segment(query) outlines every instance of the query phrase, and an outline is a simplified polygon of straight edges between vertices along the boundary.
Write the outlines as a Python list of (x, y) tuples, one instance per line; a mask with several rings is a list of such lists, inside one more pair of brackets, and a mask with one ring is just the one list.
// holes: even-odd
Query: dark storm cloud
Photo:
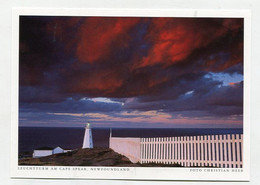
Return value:
[[(160, 109), (166, 112), (189, 111), (203, 111), (205, 115), (209, 112), (215, 115), (233, 115), (242, 113), (242, 84), (231, 86), (220, 87), (222, 82), (203, 77), (209, 72), (221, 72), (233, 74), (243, 74), (243, 19), (201, 18), (147, 18), (73, 17), (20, 17), (20, 73), (20, 96), (21, 107), (30, 110), (84, 113), (85, 110), (96, 111), (121, 111), (121, 104), (93, 104), (93, 102), (81, 102), (80, 99), (84, 97), (106, 97), (120, 99), (119, 101), (126, 101), (130, 98), (136, 98), (132, 103), (126, 102), (124, 110), (156, 110)], [(192, 90), (192, 94), (184, 94)], [(74, 101), (67, 101), (71, 97)]]
[[(120, 18), (116, 19), (110, 18), (105, 19), (99, 18), (87, 19), (76, 36), (82, 38), (74, 46), (82, 49), (74, 54), (79, 61), (72, 66), (78, 74), (70, 70), (64, 74), (64, 78), (70, 82), (69, 85), (64, 87), (65, 91), (88, 94), (92, 96), (123, 97), (128, 97), (149, 94), (159, 90), (162, 91), (161, 86), (169, 84), (171, 85), (189, 75), (193, 78), (204, 72), (213, 71), (217, 72), (225, 70), (234, 65), (242, 62), (243, 57), (242, 42), (242, 23), (240, 19), (236, 20), (208, 19), (172, 19), (168, 18), (158, 19), (141, 19), (136, 18), (128, 19)], [(94, 35), (96, 44), (89, 48), (89, 37)], [(96, 26), (97, 22), (104, 22), (105, 20), (106, 24), (101, 26)], [(94, 27), (99, 34), (93, 34)], [(113, 28), (110, 34), (105, 30)], [(86, 70), (79, 70), (79, 68), (84, 69), (84, 66)], [(113, 47), (110, 47), (111, 43)]]
[[(59, 56), (59, 52), (63, 50), (63, 46), (57, 43), (53, 39), (53, 35), (49, 35), (46, 30), (47, 23), (53, 19), (46, 17), (43, 19), (39, 17), (21, 17), (20, 20), (20, 44), (19, 63), (20, 61), (19, 69), (20, 73), (19, 74), (20, 85), (25, 85), (29, 86), (38, 85), (43, 85), (47, 79), (46, 80), (46, 75), (49, 75), (49, 71), (51, 70), (53, 66), (58, 65), (62, 61), (61, 59), (62, 55)], [(67, 55), (63, 52), (64, 57)]]
[[(146, 38), (152, 45), (151, 49), (149, 51), (150, 53), (139, 61), (139, 66), (149, 66), (159, 64), (166, 66), (174, 64), (186, 63), (185, 60), (189, 59), (188, 63), (195, 62), (189, 57), (196, 58), (195, 54), (204, 58), (204, 66), (199, 66), (208, 68), (208, 70), (221, 70), (241, 61), (240, 57), (242, 53), (241, 42), (242, 35), (241, 29), (243, 24), (241, 19), (205, 19), (201, 18), (197, 19), (182, 18), (178, 19), (166, 18), (159, 18), (155, 19), (152, 19)], [(225, 53), (230, 56), (224, 60), (226, 61), (220, 60), (218, 53)], [(230, 53), (234, 50), (238, 53)]]
[[(220, 116), (241, 115), (243, 112), (243, 82), (238, 83), (227, 86), (219, 86), (220, 83), (215, 81), (211, 81), (203, 77), (199, 82), (197, 80), (198, 86), (194, 85), (186, 84), (189, 88), (190, 86), (196, 87), (189, 93), (184, 93), (177, 98), (173, 99), (167, 99), (167, 95), (163, 95), (161, 99), (157, 97), (145, 97), (136, 98), (132, 101), (126, 104), (124, 108), (127, 109), (148, 111), (151, 110), (158, 110), (174, 114), (179, 114), (180, 112), (184, 116)], [(157, 101), (153, 101), (153, 98), (157, 98)], [(190, 112), (194, 111), (194, 113)]]
[(62, 102), (52, 103), (41, 103), (43, 102), (37, 103), (20, 103), (20, 108), (21, 106), (20, 112), (42, 112), (49, 113), (47, 112), (62, 113), (87, 113), (92, 112), (90, 113), (97, 112), (105, 112), (122, 111), (121, 104), (117, 103), (112, 103), (96, 102), (89, 100), (82, 100), (68, 99)]
[(59, 93), (59, 89), (58, 88), (54, 86), (50, 87), (42, 86), (20, 86), (19, 91), (19, 100), (20, 102), (29, 103), (36, 103), (34, 102), (43, 103), (55, 103), (64, 101), (67, 97), (65, 94), (61, 93)]
[(237, 64), (233, 66), (232, 66), (222, 72), (226, 73), (231, 74), (237, 74), (235, 73), (240, 74), (244, 75), (243, 74), (243, 63), (238, 63), (240, 64)]

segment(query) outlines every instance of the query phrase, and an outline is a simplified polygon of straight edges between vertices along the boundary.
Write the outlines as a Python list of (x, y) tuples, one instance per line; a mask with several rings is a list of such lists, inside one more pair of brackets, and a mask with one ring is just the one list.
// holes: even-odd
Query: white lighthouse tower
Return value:
[(84, 137), (83, 144), (82, 148), (84, 149), (85, 148), (93, 148), (93, 142), (92, 135), (91, 126), (89, 122), (86, 124), (85, 130), (85, 134)]

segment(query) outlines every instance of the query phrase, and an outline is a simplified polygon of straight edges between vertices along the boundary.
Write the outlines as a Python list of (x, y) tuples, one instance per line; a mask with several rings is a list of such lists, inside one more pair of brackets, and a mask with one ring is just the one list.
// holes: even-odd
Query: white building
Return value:
[(84, 137), (83, 144), (82, 148), (84, 149), (85, 148), (93, 148), (93, 145), (92, 132), (90, 123), (87, 123), (85, 129), (85, 133)]
[(43, 157), (55, 154), (61, 153), (65, 153), (70, 151), (72, 150), (68, 150), (62, 149), (62, 148), (58, 146), (59, 147), (54, 148), (44, 147), (37, 149), (33, 151), (33, 158), (36, 158)]

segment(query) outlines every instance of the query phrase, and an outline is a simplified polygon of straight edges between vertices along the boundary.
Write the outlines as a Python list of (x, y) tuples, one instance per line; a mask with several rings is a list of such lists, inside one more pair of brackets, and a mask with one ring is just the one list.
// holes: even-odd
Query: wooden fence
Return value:
[(236, 168), (242, 168), (243, 166), (242, 153), (243, 155), (243, 134), (234, 134), (230, 135), (217, 135), (195, 136), (170, 137), (156, 138), (141, 138), (140, 145), (140, 163), (157, 163), (172, 164), (177, 163), (188, 167), (192, 166), (211, 167)]

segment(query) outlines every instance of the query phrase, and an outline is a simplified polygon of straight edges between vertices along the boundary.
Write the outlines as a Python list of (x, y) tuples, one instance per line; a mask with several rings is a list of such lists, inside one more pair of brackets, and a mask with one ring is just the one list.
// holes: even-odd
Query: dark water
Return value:
[[(65, 149), (74, 149), (82, 147), (82, 145), (84, 134), (84, 128), (67, 128), (27, 127), (19, 127), (19, 152), (30, 152), (37, 148), (42, 147), (54, 147), (59, 146)], [(205, 129), (186, 129), (181, 128), (175, 129), (148, 128), (114, 128), (112, 132), (112, 136), (117, 137), (163, 137), (186, 136), (208, 135), (221, 134), (243, 134), (243, 129)], [(94, 147), (109, 147), (108, 139), (109, 141), (109, 128), (92, 128), (93, 141)]]

